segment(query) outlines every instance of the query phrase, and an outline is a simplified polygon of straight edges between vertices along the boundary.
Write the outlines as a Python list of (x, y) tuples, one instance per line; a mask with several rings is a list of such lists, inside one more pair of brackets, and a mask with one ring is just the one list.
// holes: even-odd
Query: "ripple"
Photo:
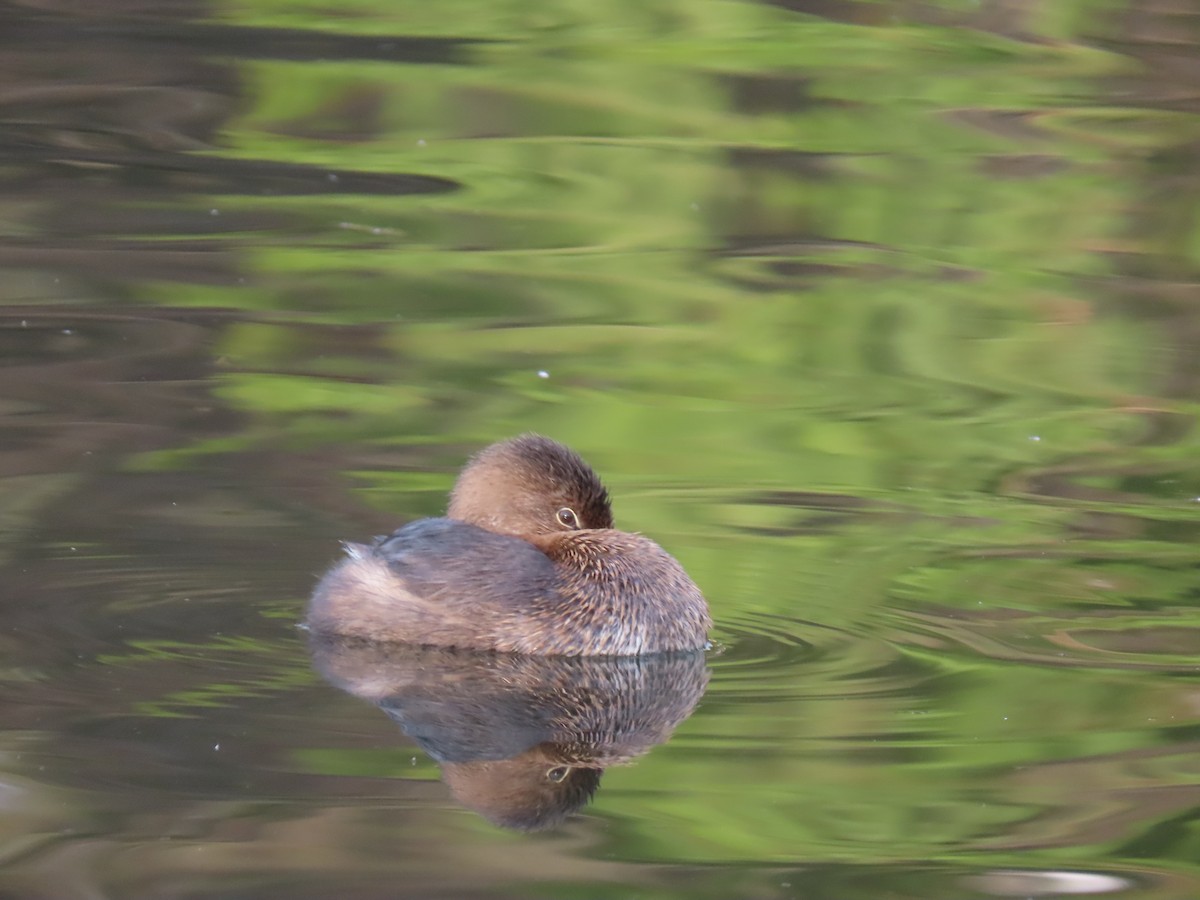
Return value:
[(892, 630), (891, 638), (901, 645), (937, 649), (958, 648), (986, 658), (1052, 666), (1134, 669), (1191, 674), (1200, 671), (1195, 649), (1200, 646), (1200, 618), (1193, 599), (1199, 579), (1188, 562), (1159, 561), (1154, 573), (1117, 559), (1080, 558), (1078, 552), (1049, 557), (1028, 551), (1035, 558), (981, 556), (942, 562), (914, 573), (893, 588), (896, 600), (878, 614)]
[(722, 618), (720, 652), (712, 661), (715, 677), (709, 694), (753, 702), (840, 697), (897, 696), (909, 693), (914, 685), (926, 679), (928, 672), (918, 668), (884, 641), (803, 619), (745, 612)]
[[(985, 658), (1054, 666), (1135, 669), (1192, 674), (1200, 671), (1194, 649), (1200, 645), (1200, 627), (1183, 624), (1176, 627), (1141, 622), (1136, 616), (1107, 615), (1097, 612), (1058, 617), (1007, 609), (990, 609), (971, 612), (946, 608), (928, 608), (921, 610), (893, 610), (888, 614), (899, 627), (898, 642), (927, 646), (957, 646)], [(1084, 624), (1081, 619), (1095, 620), (1095, 625)]]

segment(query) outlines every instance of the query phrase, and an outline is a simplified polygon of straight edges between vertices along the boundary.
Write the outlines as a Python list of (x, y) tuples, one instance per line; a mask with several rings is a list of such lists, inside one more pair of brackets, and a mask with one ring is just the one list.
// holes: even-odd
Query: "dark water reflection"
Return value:
[[(1200, 19), (1169, 2), (782, 3), (418, 4), (102, 3), (14, 2), (0, 3), (0, 889), (13, 897), (699, 896), (978, 897), (1092, 895), (1167, 899), (1198, 896), (1199, 519)], [(522, 671), (474, 668), (454, 676), (444, 660), (343, 659), (335, 679), (416, 730), (407, 739), (377, 710), (319, 680), (296, 620), (339, 539), (439, 513), (455, 470), (480, 445), (532, 429), (582, 450), (612, 488), (619, 527), (652, 535), (681, 560), (712, 602), (721, 653), (680, 676), (632, 663), (602, 677), (572, 671), (560, 693)], [(605, 777), (596, 801), (555, 829), (528, 835), (498, 829), (454, 800), (495, 794), (475, 777), (504, 748), (543, 774), (562, 762)]]
[(501, 826), (533, 831), (557, 825), (591, 799), (606, 767), (630, 762), (664, 741), (698, 704), (709, 679), (703, 653), (630, 658), (537, 658), (380, 644), (324, 637), (312, 641), (314, 665), (333, 685), (378, 706), (442, 768), (442, 777), (458, 800)]

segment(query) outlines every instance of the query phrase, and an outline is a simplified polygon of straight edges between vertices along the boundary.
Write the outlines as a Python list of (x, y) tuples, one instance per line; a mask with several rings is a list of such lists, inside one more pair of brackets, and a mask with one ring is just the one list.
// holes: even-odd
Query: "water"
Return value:
[[(399, 3), (17, 3), (0, 6), (0, 567), (0, 890), (9, 897), (1050, 897), (1191, 898), (1199, 895), (1200, 466), (1197, 462), (1200, 83), (1200, 18), (1189, 4), (1159, 0), (1038, 3)], [(418, 660), (313, 659), (299, 621), (307, 594), (338, 546), (442, 509), (457, 466), (484, 443), (528, 430), (549, 433), (582, 451), (609, 483), (619, 526), (651, 535), (677, 556), (708, 595), (718, 624), (706, 666), (686, 677), (639, 668), (518, 674)], [(530, 772), (585, 760), (605, 768), (591, 803), (559, 825), (531, 833), (498, 827), (474, 797), (505, 789), (478, 773), (532, 735), (546, 742)], [(541, 706), (564, 683), (605, 702)], [(478, 684), (465, 708), (439, 682)]]

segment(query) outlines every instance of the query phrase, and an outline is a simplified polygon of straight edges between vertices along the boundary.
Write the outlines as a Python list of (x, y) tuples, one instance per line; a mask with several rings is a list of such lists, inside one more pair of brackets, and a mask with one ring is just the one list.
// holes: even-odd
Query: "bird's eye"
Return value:
[(546, 773), (547, 779), (555, 783), (560, 783), (566, 778), (570, 771), (570, 766), (557, 766), (550, 769)]
[(559, 523), (565, 527), (572, 529), (578, 529), (581, 527), (578, 516), (571, 508), (564, 507), (557, 511), (556, 516)]

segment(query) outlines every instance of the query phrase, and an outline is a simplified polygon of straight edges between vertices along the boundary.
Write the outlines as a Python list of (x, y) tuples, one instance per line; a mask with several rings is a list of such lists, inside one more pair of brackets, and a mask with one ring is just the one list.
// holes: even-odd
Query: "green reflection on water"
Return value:
[[(489, 39), (447, 62), (229, 60), (246, 93), (212, 158), (295, 163), (329, 170), (330, 194), (262, 196), (252, 191), (163, 199), (236, 224), (205, 237), (233, 260), (231, 285), (130, 274), (128, 292), (150, 307), (220, 307), (244, 314), (216, 331), (211, 395), (242, 418), (230, 433), (137, 455), (131, 471), (182, 471), (251, 451), (317, 455), (362, 507), (399, 520), (438, 513), (457, 464), (486, 441), (537, 430), (574, 444), (609, 481), (620, 525), (652, 534), (679, 557), (711, 599), (724, 652), (706, 702), (669, 745), (606, 775), (595, 814), (610, 825), (599, 851), (629, 860), (744, 861), (915, 859), (986, 865), (1123, 866), (1142, 859), (1199, 876), (1193, 814), (1199, 585), (1195, 566), (1197, 458), (1194, 289), (1200, 246), (1193, 205), (1200, 176), (1179, 157), (1198, 140), (1197, 111), (1147, 99), (1147, 62), (1104, 44), (1114, 3), (1079, 2), (1034, 6), (1016, 35), (971, 16), (972, 4), (930, 4), (923, 22), (886, 3), (847, 7), (848, 22), (827, 22), (752, 3), (544, 4), (349, 4), (332, 20), (321, 3), (226, 4), (214, 18), (245, 26)], [(184, 715), (306, 683), (284, 647), (222, 647), (278, 672), (175, 691), (136, 708), (147, 716)], [(401, 772), (408, 756), (322, 748), (310, 739), (293, 760), (309, 774)], [(427, 174), (459, 183), (454, 192), (407, 197), (336, 191), (348, 172)], [(120, 665), (159, 665), (152, 644), (136, 645)]]
[[(667, 749), (608, 776), (599, 812), (643, 825), (613, 834), (615, 852), (644, 859), (953, 858), (1022, 843), (1047, 848), (1104, 820), (1107, 791), (1148, 791), (1189, 782), (1169, 767), (1186, 719), (1200, 628), (1191, 537), (1153, 526), (1194, 521), (1196, 432), (1170, 441), (1146, 440), (1158, 417), (1195, 418), (1195, 396), (1167, 389), (1181, 363), (1160, 316), (1125, 303), (1123, 252), (1152, 267), (1167, 247), (1133, 236), (1154, 153), (1197, 131), (1194, 116), (1122, 106), (1099, 87), (1130, 70), (1125, 57), (1073, 41), (1100, 3), (1061, 4), (1039, 21), (1052, 44), (916, 23), (830, 24), (747, 3), (644, 7), (625, 33), (604, 31), (608, 7), (553, 5), (527, 17), (483, 3), (402, 21), (405, 32), (500, 39), (468, 51), (468, 65), (260, 62), (243, 67), (253, 101), (229, 128), (226, 155), (365, 171), (411, 171), (460, 181), (461, 191), (413, 200), (362, 196), (218, 198), (222, 213), (273, 211), (292, 224), (292, 235), (247, 234), (238, 249), (249, 287), (172, 289), (173, 302), (288, 314), (231, 326), (222, 337), (218, 396), (271, 436), (306, 446), (375, 446), (379, 468), (346, 460), (361, 499), (404, 518), (433, 513), (464, 451), (511, 432), (541, 430), (575, 443), (611, 481), (621, 523), (649, 532), (677, 553), (712, 598), (721, 639), (735, 649), (761, 630), (812, 643), (820, 661), (718, 660), (710, 700)], [(326, 27), (295, 6), (231, 9), (235, 22)], [(370, 3), (341, 24), (356, 34), (386, 34), (398, 24)], [(1100, 800), (1050, 791), (1060, 765)], [(1127, 776), (1122, 761), (1148, 753), (1168, 767)], [(394, 451), (444, 440), (394, 469)], [(1103, 860), (1109, 842), (1071, 851), (1073, 860)], [(1152, 474), (1183, 473), (1168, 490)]]

